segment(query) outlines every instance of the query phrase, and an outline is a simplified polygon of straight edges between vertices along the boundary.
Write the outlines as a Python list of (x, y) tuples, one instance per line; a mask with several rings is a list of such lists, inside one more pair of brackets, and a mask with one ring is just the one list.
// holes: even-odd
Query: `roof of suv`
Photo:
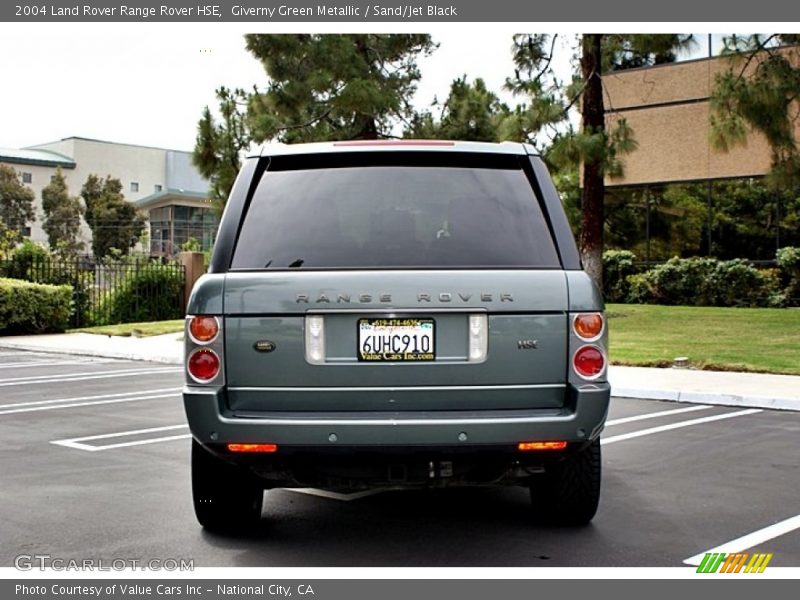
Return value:
[(315, 143), (293, 144), (272, 143), (264, 145), (259, 152), (250, 155), (265, 157), (302, 154), (319, 154), (353, 152), (399, 151), (432, 151), (503, 154), (520, 155), (537, 155), (532, 145), (513, 142), (492, 143), (467, 141), (430, 140), (392, 139), (394, 140), (359, 140)]

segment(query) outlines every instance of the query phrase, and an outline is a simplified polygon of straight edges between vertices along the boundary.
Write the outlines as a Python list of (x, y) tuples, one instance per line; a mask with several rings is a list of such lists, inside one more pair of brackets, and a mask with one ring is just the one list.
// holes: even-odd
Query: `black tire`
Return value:
[(563, 525), (587, 525), (596, 514), (599, 502), (601, 483), (601, 455), (599, 437), (585, 449), (578, 453), (548, 466), (544, 474), (530, 486), (531, 499), (535, 516), (542, 521), (548, 521)]
[(192, 489), (195, 514), (198, 521), (203, 527), (211, 531), (226, 532), (245, 531), (257, 527), (261, 517), (264, 487), (260, 480), (246, 469), (226, 462), (211, 453), (193, 439), (192, 444)]

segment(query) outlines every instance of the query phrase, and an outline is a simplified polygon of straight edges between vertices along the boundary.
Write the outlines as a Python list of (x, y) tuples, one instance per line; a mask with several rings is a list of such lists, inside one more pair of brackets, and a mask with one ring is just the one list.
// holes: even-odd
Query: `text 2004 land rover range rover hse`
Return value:
[(199, 279), (190, 300), (187, 320), (185, 408), (193, 437), (192, 473), (195, 514), (207, 528), (242, 527), (260, 520), (264, 488), (307, 487), (344, 491), (374, 487), (508, 484), (529, 486), (536, 516), (562, 523), (586, 523), (594, 516), (599, 498), (601, 471), (599, 437), (607, 414), (606, 337), (601, 296), (582, 270), (572, 234), (544, 164), (523, 145), (417, 141), (393, 141), (271, 146), (246, 161), (227, 203), (208, 274)]

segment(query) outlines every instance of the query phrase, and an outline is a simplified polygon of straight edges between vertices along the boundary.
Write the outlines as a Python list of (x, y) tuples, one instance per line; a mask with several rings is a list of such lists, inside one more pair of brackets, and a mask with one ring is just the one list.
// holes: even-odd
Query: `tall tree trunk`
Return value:
[[(579, 248), (585, 270), (602, 290), (602, 261), (604, 210), (604, 200), (603, 157), (601, 153), (583, 158), (582, 221)], [(601, 50), (602, 34), (584, 34), (582, 41), (581, 71), (585, 85), (582, 98), (582, 124), (584, 133), (590, 135), (605, 132), (605, 115), (601, 74)]]

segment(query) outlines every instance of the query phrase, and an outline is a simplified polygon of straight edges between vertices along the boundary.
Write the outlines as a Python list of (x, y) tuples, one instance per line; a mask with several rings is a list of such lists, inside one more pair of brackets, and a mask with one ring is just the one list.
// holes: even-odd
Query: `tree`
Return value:
[[(571, 169), (581, 164), (581, 221), (579, 237), (579, 248), (584, 267), (592, 279), (602, 288), (602, 253), (603, 249), (605, 178), (621, 175), (623, 166), (622, 157), (636, 147), (634, 135), (624, 118), (615, 118), (608, 127), (601, 75), (607, 71), (674, 61), (678, 50), (692, 43), (692, 35), (670, 34), (585, 34), (578, 38), (579, 70), (567, 85), (555, 79), (550, 66), (555, 48), (555, 36), (527, 34), (514, 36), (515, 77), (508, 80), (506, 85), (513, 93), (527, 95), (531, 101), (515, 112), (517, 133), (530, 139), (545, 127), (553, 130), (552, 143), (546, 154), (549, 164), (559, 169)], [(581, 124), (579, 132), (563, 122), (577, 103), (580, 107)]]
[(31, 189), (22, 184), (17, 172), (9, 166), (0, 163), (0, 235), (3, 239), (18, 242), (22, 237), (22, 232), (27, 224), (35, 220), (35, 215), (33, 206), (35, 195)]
[(106, 257), (114, 248), (125, 255), (141, 238), (145, 223), (145, 219), (131, 202), (126, 201), (122, 192), (122, 185), (119, 179), (108, 176), (104, 180), (91, 173), (82, 187), (81, 196), (84, 200), (86, 208), (86, 220), (92, 231), (92, 247), (94, 255), (98, 258)]
[(487, 89), (484, 81), (479, 78), (469, 84), (466, 75), (452, 82), (448, 98), (442, 106), (438, 120), (428, 111), (415, 115), (405, 133), (405, 137), (421, 139), (445, 139), (495, 142), (500, 141), (502, 123), (509, 115), (509, 108), (501, 102), (497, 95)]
[(220, 120), (215, 119), (207, 105), (204, 109), (203, 115), (199, 122), (195, 148), (192, 157), (193, 163), (204, 177), (210, 181), (209, 196), (220, 213), (229, 195), (241, 166), (241, 155), (250, 146), (251, 138), (246, 123), (246, 113), (247, 95), (242, 89), (230, 90), (223, 86), (216, 91), (219, 107)]
[(291, 35), (251, 34), (245, 36), (247, 48), (262, 64), (270, 81), (264, 91), (255, 90), (249, 97), (248, 122), (254, 141), (278, 140), (288, 143), (331, 140), (375, 139), (391, 137), (392, 129), (397, 122), (409, 124), (414, 112), (409, 102), (420, 76), (416, 62), (419, 55), (429, 55), (436, 47), (428, 34), (354, 34), (332, 35), (305, 34)]
[(710, 122), (710, 137), (713, 146), (724, 151), (733, 146), (746, 144), (748, 131), (754, 130), (764, 135), (771, 148), (771, 171), (768, 179), (774, 189), (800, 186), (800, 148), (796, 134), (796, 124), (800, 116), (800, 49), (796, 46), (800, 41), (800, 35), (773, 34), (769, 35), (733, 36), (726, 38), (723, 53), (730, 57), (730, 68), (716, 75), (711, 97), (712, 116)]
[(80, 238), (81, 218), (84, 211), (79, 197), (70, 196), (62, 170), (58, 168), (50, 183), (42, 191), (42, 206), (44, 215), (43, 228), (47, 235), (49, 244), (51, 248), (67, 255), (75, 255), (84, 248), (84, 243)]

